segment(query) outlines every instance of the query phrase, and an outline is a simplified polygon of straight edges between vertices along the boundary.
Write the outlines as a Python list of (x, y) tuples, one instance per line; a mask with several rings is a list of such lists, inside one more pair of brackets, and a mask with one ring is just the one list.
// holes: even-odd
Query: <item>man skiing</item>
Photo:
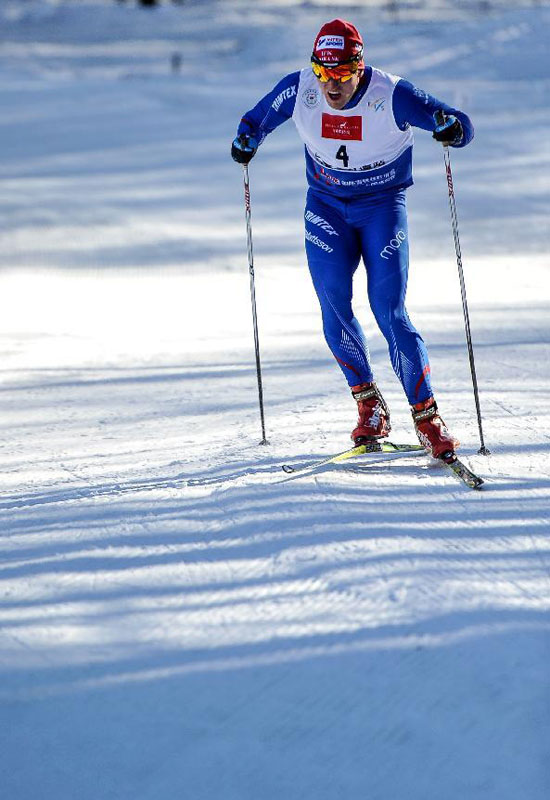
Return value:
[[(405, 190), (412, 185), (412, 125), (432, 132), (435, 140), (454, 147), (464, 147), (473, 139), (473, 126), (467, 116), (402, 79), (364, 64), (362, 36), (351, 23), (338, 18), (324, 25), (315, 39), (310, 67), (286, 76), (242, 118), (231, 152), (234, 160), (247, 165), (267, 135), (291, 117), (304, 143), (308, 189), (305, 213), (305, 246), (311, 276), (320, 304), (326, 341), (347, 380), (358, 406), (359, 420), (351, 435), (356, 444), (388, 436), (391, 428), (389, 410), (373, 378), (367, 343), (352, 310), (352, 277), (362, 257), (366, 267), (370, 307), (389, 348), (391, 362), (407, 396), (419, 440), (435, 458), (453, 453), (459, 444), (445, 426), (432, 393), (428, 355), (422, 338), (409, 319), (405, 306), (408, 265), (408, 235)], [(433, 115), (443, 111), (437, 125)]]

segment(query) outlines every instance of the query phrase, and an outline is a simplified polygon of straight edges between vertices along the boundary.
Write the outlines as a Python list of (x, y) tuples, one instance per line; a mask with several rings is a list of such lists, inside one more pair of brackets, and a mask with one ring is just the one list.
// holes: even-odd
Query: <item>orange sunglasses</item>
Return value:
[(354, 74), (358, 72), (360, 60), (355, 60), (333, 66), (327, 66), (312, 57), (311, 66), (314, 74), (321, 82), (325, 83), (332, 79), (336, 81), (345, 82), (351, 79)]

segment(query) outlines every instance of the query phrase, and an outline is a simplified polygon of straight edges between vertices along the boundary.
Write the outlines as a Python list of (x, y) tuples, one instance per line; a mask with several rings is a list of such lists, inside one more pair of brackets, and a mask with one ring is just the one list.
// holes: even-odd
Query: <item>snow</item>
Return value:
[[(145, 11), (129, 3), (6, 1), (0, 6), (0, 301), (2, 441), (0, 640), (3, 797), (21, 800), (307, 799), (386, 800), (541, 800), (549, 795), (550, 485), (548, 178), (550, 116), (546, 4), (418, 2), (394, 16), (383, 3), (197, 1)], [(268, 445), (261, 447), (252, 333), (241, 171), (227, 156), (238, 118), (286, 72), (304, 65), (316, 30), (335, 11), (354, 20), (367, 39), (368, 59), (465, 108), (477, 128), (473, 144), (451, 154), (485, 435), (492, 456), (480, 455), (442, 153), (427, 134), (416, 133), (415, 186), (409, 192), (412, 253), (408, 308), (428, 343), (437, 395), (446, 420), (462, 441), (463, 459), (487, 480), (482, 492), (471, 492), (424, 455), (327, 468), (318, 474), (286, 481), (280, 465), (325, 457), (347, 447), (355, 406), (321, 336), (318, 306), (305, 265), (302, 224), (304, 177), (302, 148), (290, 123), (273, 134), (251, 165), (252, 216)], [(414, 438), (407, 405), (365, 301), (365, 275), (357, 275), (357, 312), (366, 329), (378, 381), (391, 407), (396, 442)], [(183, 54), (180, 74), (170, 71), (173, 52)]]

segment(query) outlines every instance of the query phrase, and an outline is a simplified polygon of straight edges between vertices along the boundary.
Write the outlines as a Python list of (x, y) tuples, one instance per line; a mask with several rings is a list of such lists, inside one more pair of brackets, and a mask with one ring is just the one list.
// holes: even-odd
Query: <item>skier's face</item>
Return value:
[(335, 80), (331, 78), (326, 83), (320, 82), (321, 89), (326, 100), (329, 106), (335, 110), (339, 110), (345, 107), (357, 89), (360, 81), (363, 74), (363, 70), (359, 70), (358, 72), (352, 75), (350, 79), (344, 82)]

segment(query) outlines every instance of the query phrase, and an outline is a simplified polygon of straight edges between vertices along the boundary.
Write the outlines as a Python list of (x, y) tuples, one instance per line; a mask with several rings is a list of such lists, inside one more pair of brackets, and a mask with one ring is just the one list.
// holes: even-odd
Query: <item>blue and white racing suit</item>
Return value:
[(429, 361), (424, 341), (409, 319), (405, 306), (405, 298), (408, 272), (408, 234), (405, 189), (412, 184), (412, 125), (432, 132), (435, 127), (433, 113), (440, 109), (457, 117), (462, 124), (464, 133), (460, 148), (473, 139), (473, 126), (467, 116), (400, 78), (372, 67), (366, 67), (364, 77), (356, 93), (344, 109), (336, 111), (329, 106), (310, 68), (287, 75), (242, 118), (237, 132), (250, 134), (261, 144), (267, 135), (291, 117), (305, 145), (306, 173), (309, 186), (305, 211), (305, 244), (310, 272), (321, 307), (325, 339), (351, 387), (374, 380), (365, 337), (352, 309), (352, 278), (362, 257), (366, 267), (369, 302), (376, 321), (388, 344), (391, 362), (411, 406), (432, 396)]

